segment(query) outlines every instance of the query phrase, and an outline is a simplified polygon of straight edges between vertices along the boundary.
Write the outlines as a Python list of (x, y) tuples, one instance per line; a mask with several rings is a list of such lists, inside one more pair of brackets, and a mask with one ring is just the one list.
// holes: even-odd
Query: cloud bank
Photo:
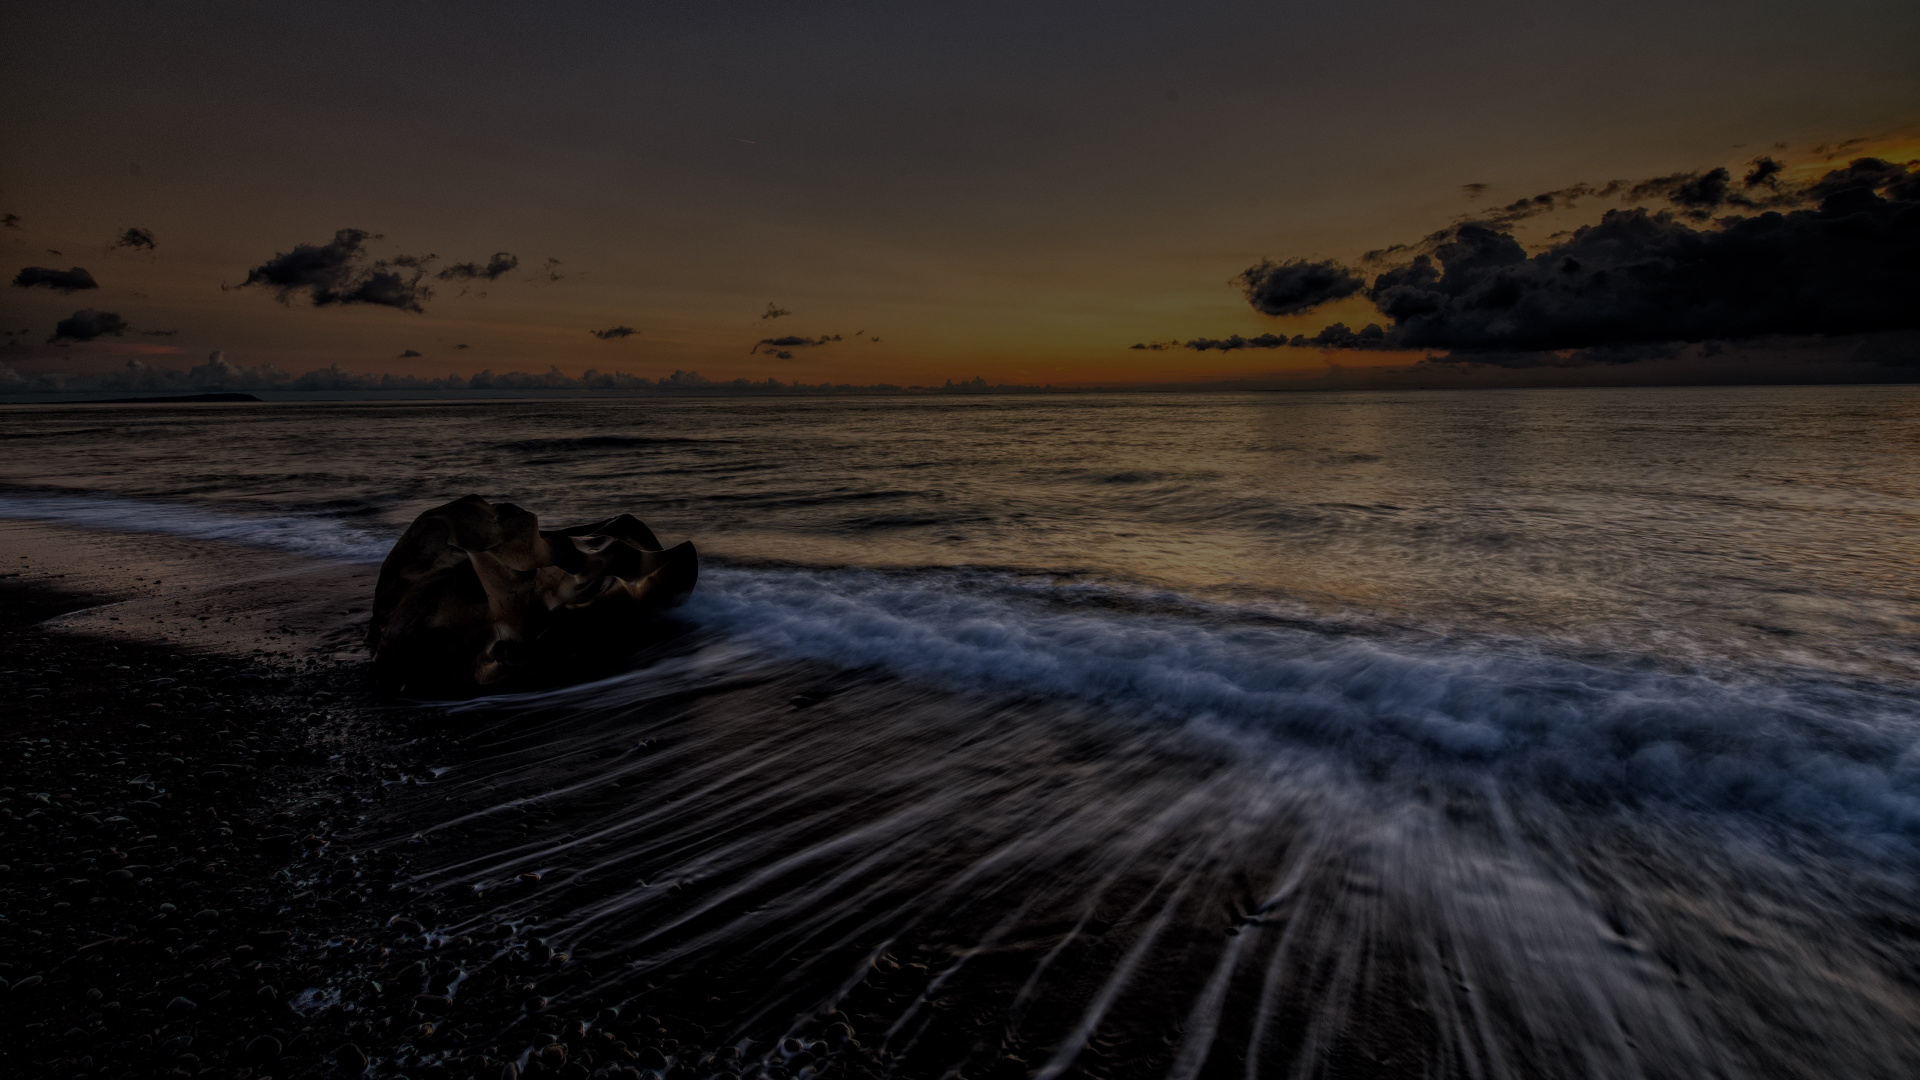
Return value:
[(943, 387), (904, 387), (896, 385), (809, 384), (768, 379), (709, 380), (696, 372), (679, 370), (659, 378), (590, 369), (575, 378), (555, 367), (545, 372), (483, 372), (432, 377), (386, 373), (354, 373), (336, 364), (295, 376), (268, 364), (253, 366), (232, 364), (217, 350), (203, 363), (184, 370), (154, 367), (132, 359), (120, 370), (98, 375), (26, 374), (0, 364), (0, 393), (62, 392), (363, 391), (541, 391), (564, 390), (617, 391), (672, 394), (729, 393), (892, 393), (910, 390), (941, 392), (1034, 392), (1040, 388), (990, 385), (982, 380)]
[[(1438, 350), (1469, 356), (1564, 350), (1630, 350), (1662, 345), (1793, 335), (1840, 336), (1920, 328), (1920, 163), (1900, 165), (1865, 157), (1798, 186), (1782, 183), (1780, 163), (1763, 157), (1739, 181), (1725, 168), (1597, 187), (1582, 185), (1525, 199), (1412, 243), (1369, 254), (1390, 264), (1367, 284), (1356, 270), (1331, 262), (1260, 262), (1237, 279), (1255, 310), (1270, 315), (1295, 315), (1331, 300), (1363, 294), (1386, 319), (1358, 330), (1337, 322), (1314, 334), (1191, 339), (1184, 346), (1199, 351), (1287, 347)], [(1509, 230), (1515, 221), (1574, 200), (1620, 194), (1631, 200), (1656, 200), (1665, 206), (1616, 208), (1537, 252), (1529, 252)]]

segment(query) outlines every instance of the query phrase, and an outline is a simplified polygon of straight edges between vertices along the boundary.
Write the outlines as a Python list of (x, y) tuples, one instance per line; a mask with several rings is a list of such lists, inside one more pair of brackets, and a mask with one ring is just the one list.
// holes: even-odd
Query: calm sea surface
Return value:
[(669, 543), (695, 539), (705, 561), (684, 641), (599, 685), (461, 705), (489, 749), (441, 778), (447, 835), (463, 838), (432, 884), (473, 889), (536, 867), (553, 886), (503, 902), (500, 915), (540, 919), (567, 946), (620, 955), (648, 986), (741, 986), (740, 1030), (766, 1031), (836, 1001), (925, 1076), (950, 1068), (1220, 1075), (1717, 1076), (1920, 1075), (1920, 389), (1880, 387), (991, 398), (379, 403), (0, 408), (0, 515), (288, 549), (319, 558), (376, 561), (414, 513), (469, 491), (520, 504), (557, 526), (631, 510)]

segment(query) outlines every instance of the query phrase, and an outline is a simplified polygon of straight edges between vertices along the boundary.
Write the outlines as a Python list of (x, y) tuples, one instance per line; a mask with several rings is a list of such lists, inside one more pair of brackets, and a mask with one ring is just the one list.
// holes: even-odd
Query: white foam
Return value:
[(1798, 679), (1759, 672), (1679, 674), (1624, 661), (1614, 666), (1559, 657), (1519, 646), (1454, 642), (1420, 643), (1222, 618), (1111, 612), (1033, 599), (1032, 586), (975, 574), (719, 568), (707, 572), (686, 609), (691, 618), (773, 653), (892, 673), (960, 690), (1063, 697), (1199, 727), (1228, 729), (1290, 751), (1328, 755), (1368, 775), (1473, 785), (1489, 778), (1566, 803), (1595, 806), (1678, 805), (1915, 844), (1920, 835), (1920, 688)]
[(286, 551), (311, 557), (352, 562), (377, 562), (383, 559), (392, 541), (324, 517), (246, 515), (185, 505), (106, 495), (0, 493), (0, 519), (34, 520), (95, 530), (177, 536)]

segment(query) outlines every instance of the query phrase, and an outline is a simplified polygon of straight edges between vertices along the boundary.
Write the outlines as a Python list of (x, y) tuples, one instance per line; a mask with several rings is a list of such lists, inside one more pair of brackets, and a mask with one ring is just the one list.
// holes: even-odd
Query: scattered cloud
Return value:
[(770, 320), (788, 316), (792, 314), (790, 310), (778, 307), (775, 303), (770, 301), (767, 306), (767, 310), (758, 317), (763, 320)]
[(400, 354), (400, 358), (404, 359), (409, 358), (418, 358), (423, 356), (424, 354), (413, 349), (406, 349)]
[(176, 329), (154, 329), (139, 331), (143, 336), (175, 336), (180, 332)]
[(1462, 192), (1470, 199), (1477, 198), (1485, 193), (1491, 186), (1486, 183), (1475, 182), (1461, 185)]
[(558, 269), (562, 264), (559, 258), (547, 257), (538, 273), (549, 283), (558, 282), (564, 279), (565, 275), (561, 274)]
[(613, 340), (634, 336), (639, 331), (629, 326), (619, 325), (601, 330), (593, 330), (587, 331), (593, 336), (602, 340)]
[(288, 304), (295, 293), (305, 292), (316, 307), (340, 304), (369, 304), (420, 313), (433, 292), (421, 281), (434, 256), (399, 256), (368, 262), (364, 242), (381, 237), (359, 229), (339, 229), (332, 240), (324, 245), (300, 244), (250, 270), (239, 288), (258, 285), (273, 290), (281, 303)]
[(783, 351), (793, 348), (803, 348), (820, 346), (841, 341), (842, 337), (836, 334), (812, 338), (795, 335), (789, 335), (776, 338), (762, 339), (750, 350), (750, 354), (757, 353), (763, 346), (768, 347), (778, 359), (792, 359), (791, 354)]
[(517, 256), (507, 252), (497, 252), (484, 264), (469, 262), (451, 264), (437, 274), (438, 279), (446, 281), (470, 281), (479, 280), (494, 281), (517, 268), (520, 264)]
[(17, 214), (11, 213), (0, 214), (0, 226), (17, 229), (21, 227), (21, 219)]
[(117, 236), (110, 249), (123, 247), (138, 248), (153, 250), (158, 246), (153, 233), (148, 229), (136, 227), (129, 227)]
[(1330, 261), (1294, 260), (1278, 263), (1265, 260), (1242, 273), (1233, 282), (1242, 286), (1249, 303), (1261, 313), (1276, 316), (1297, 314), (1329, 301), (1353, 295), (1365, 287), (1364, 280), (1348, 269)]
[(465, 343), (461, 343), (454, 346), (455, 350), (467, 350), (470, 346)]
[(77, 291), (99, 288), (97, 282), (87, 270), (77, 267), (62, 270), (37, 266), (22, 268), (12, 281), (12, 286), (20, 288), (45, 288), (67, 294)]
[(1772, 158), (1764, 156), (1753, 161), (1750, 170), (1743, 179), (1743, 186), (1749, 188), (1763, 185), (1771, 187), (1777, 186), (1777, 177), (1784, 169), (1784, 164)]
[(121, 336), (131, 329), (128, 323), (116, 313), (84, 308), (57, 323), (53, 335), (47, 339), (49, 344), (63, 341), (84, 342), (108, 335)]

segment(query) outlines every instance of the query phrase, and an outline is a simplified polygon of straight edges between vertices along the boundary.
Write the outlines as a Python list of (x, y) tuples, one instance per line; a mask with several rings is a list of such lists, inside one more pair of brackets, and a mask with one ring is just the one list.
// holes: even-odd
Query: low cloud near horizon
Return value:
[[(1664, 355), (1677, 345), (1794, 336), (1838, 337), (1920, 329), (1920, 198), (1920, 166), (1863, 157), (1798, 185), (1783, 182), (1780, 162), (1762, 157), (1738, 180), (1726, 168), (1595, 187), (1584, 185), (1523, 199), (1408, 244), (1369, 253), (1369, 259), (1390, 264), (1367, 283), (1359, 271), (1332, 261), (1261, 261), (1236, 279), (1251, 307), (1267, 316), (1295, 315), (1334, 300), (1362, 295), (1385, 317), (1357, 330), (1337, 321), (1312, 334), (1189, 339), (1181, 344), (1195, 351), (1292, 348), (1434, 351), (1436, 360), (1524, 367), (1539, 361), (1500, 359), (1507, 353), (1560, 353), (1562, 362), (1619, 363)], [(1529, 253), (1511, 227), (1532, 214), (1586, 199), (1619, 197), (1665, 204), (1608, 209), (1600, 219)], [(1134, 349), (1163, 349), (1167, 343), (1140, 343)]]

